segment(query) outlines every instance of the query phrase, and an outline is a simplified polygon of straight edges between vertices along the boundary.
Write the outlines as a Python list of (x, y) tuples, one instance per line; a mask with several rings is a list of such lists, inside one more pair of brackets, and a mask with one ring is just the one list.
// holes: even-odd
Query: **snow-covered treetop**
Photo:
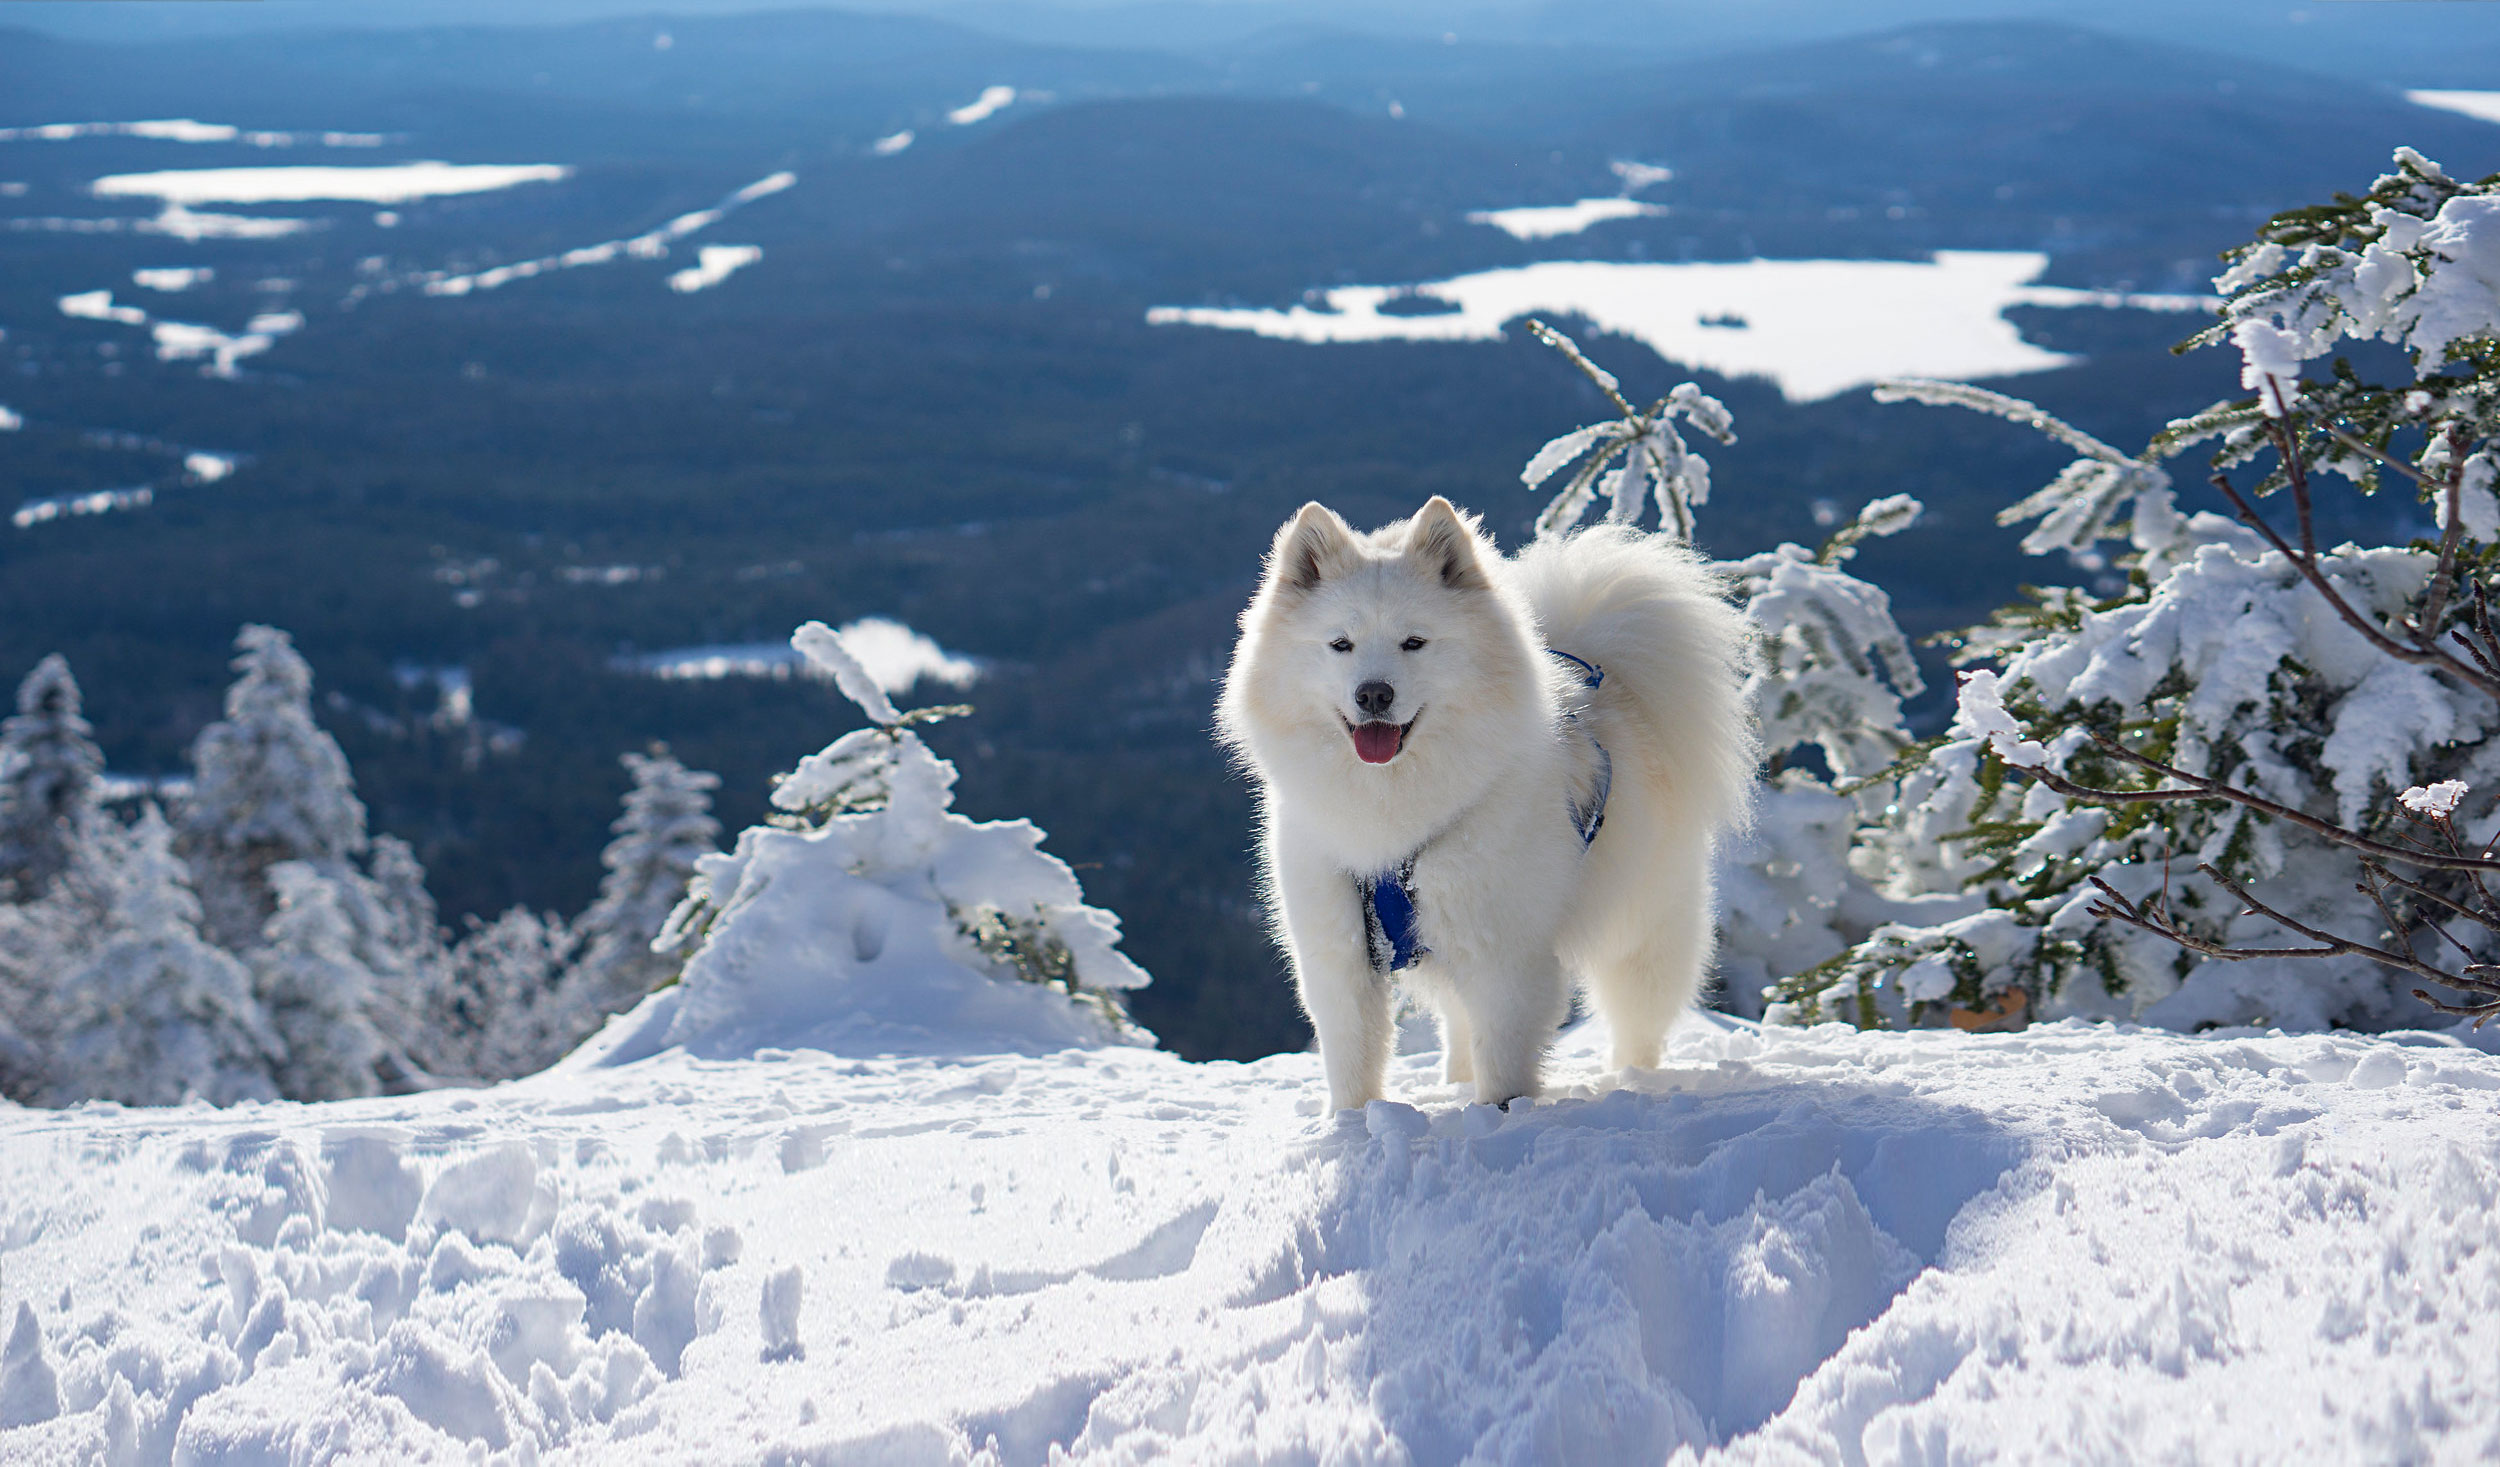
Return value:
[(771, 800), (784, 824), (805, 828), (839, 813), (878, 809), (899, 799), (921, 809), (943, 810), (950, 806), (955, 767), (931, 754), (912, 731), (917, 726), (969, 712), (964, 705), (941, 705), (899, 712), (859, 658), (843, 645), (842, 635), (820, 621), (809, 621), (793, 633), (792, 645), (869, 717), (873, 726), (847, 733), (776, 780)]
[[(2500, 175), (2465, 184), (2410, 148), (2399, 148), (2393, 172), (2379, 177), (2367, 194), (2275, 216), (2216, 279), (2222, 317), (2192, 344), (2228, 342), (2240, 351), (2249, 398), (2179, 420), (2155, 444), (2164, 453), (2218, 435), (2225, 445), (2218, 466), (2236, 466), (2257, 456), (2280, 430), (2299, 440), (2304, 459), (2373, 491), (2383, 468), (2413, 480), (2438, 506), (2441, 528), (2460, 520), (2479, 541), (2500, 533), (2500, 503), (2491, 494), (2500, 461)], [(2343, 360), (2322, 376), (2303, 373), (2345, 340), (2378, 340), (2403, 346), (2414, 358), (2414, 379), (2384, 386), (2365, 381)], [(2256, 489), (2268, 494), (2285, 483), (2280, 464)]]
[(236, 679), (225, 699), (226, 718), (203, 729), (192, 749), (196, 781), (185, 821), (194, 835), (226, 848), (270, 847), (290, 858), (340, 861), (366, 845), (366, 814), (354, 791), (348, 764), (335, 740), (315, 722), (311, 709), (311, 671), (285, 632), (273, 627), (247, 624), (237, 636)]
[(721, 784), (717, 773), (688, 769), (661, 745), (646, 753), (627, 752), (620, 758), (634, 782), (624, 798), (623, 810), (610, 829), (619, 839), (603, 852), (602, 862), (612, 871), (634, 867), (640, 848), (676, 851), (692, 847), (713, 848), (720, 826), (710, 813), (712, 794)]
[(874, 724), (889, 728), (900, 724), (901, 716), (881, 687), (856, 656), (843, 646), (840, 635), (820, 620), (810, 620), (795, 631), (791, 639), (794, 649), (800, 652), (817, 671), (832, 679), (842, 694), (856, 703)]
[(1577, 429), (1548, 442), (1524, 467), (1521, 480), (1533, 491), (1576, 460), (1579, 466), (1537, 520), (1539, 538), (1562, 535), (1578, 525), (1600, 493), (1610, 501), (1607, 523), (1637, 524), (1647, 503), (1655, 502), (1662, 530), (1679, 540), (1691, 541), (1694, 531), (1693, 511), (1708, 500), (1711, 473), (1706, 459), (1690, 450), (1674, 425), (1679, 417), (1722, 444), (1735, 442), (1733, 419), (1724, 405), (1687, 381), (1643, 411), (1623, 396), (1618, 380), (1588, 358), (1571, 338), (1540, 321), (1529, 321), (1531, 333), (1561, 352), (1610, 398), (1621, 416)]
[(83, 806), (104, 761), (81, 710), (81, 694), (65, 658), (56, 653), (45, 656), (18, 686), (17, 713), (0, 724), (0, 802), (6, 803), (0, 817), (9, 821), (67, 819)]

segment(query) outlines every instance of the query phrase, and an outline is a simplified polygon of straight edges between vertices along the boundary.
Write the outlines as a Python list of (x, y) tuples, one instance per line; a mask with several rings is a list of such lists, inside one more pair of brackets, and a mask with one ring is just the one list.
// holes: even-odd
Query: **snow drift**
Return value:
[(1401, 1060), (1391, 1103), (1324, 1116), (1314, 1056), (1204, 1066), (1121, 1046), (1038, 1056), (850, 1058), (773, 1050), (730, 1064), (678, 1054), (463, 1093), (228, 1109), (0, 1111), (0, 1461), (985, 1462), (1277, 1461), (1391, 1463), (2486, 1461), (2500, 1443), (2500, 1258), (2488, 1222), (2500, 1194), (2500, 1061), (2434, 1036), (2227, 1034), (2197, 1038), (2068, 1021), (2012, 1036), (1768, 1029), (1696, 1017), (1657, 1072), (1602, 1075), (1593, 1036), (1564, 1036), (1548, 1101), (1505, 1114), (1432, 1082), (1437, 1055)]

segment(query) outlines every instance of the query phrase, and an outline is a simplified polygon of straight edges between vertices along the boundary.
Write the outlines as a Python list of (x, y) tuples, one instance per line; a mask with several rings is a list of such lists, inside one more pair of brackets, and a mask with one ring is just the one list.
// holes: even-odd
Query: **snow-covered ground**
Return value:
[(2178, 1035), (2064, 1023), (2013, 1036), (1764, 1029), (1692, 1019), (1660, 1072), (1602, 1076), (1594, 1036), (1565, 1035), (1549, 1099), (1509, 1113), (1464, 1104), (1419, 1054), (1400, 1061), (1397, 1102), (1326, 1116), (1312, 1056), (1201, 1066), (1140, 1048), (902, 1058), (764, 1049), (745, 1059), (585, 1063), (481, 1092), (237, 1109), (0, 1111), (0, 1461), (449, 1460), (922, 1462), (1078, 1460), (1480, 1462), (2481, 1461), (2500, 1453), (2499, 1060), (2435, 1036)]

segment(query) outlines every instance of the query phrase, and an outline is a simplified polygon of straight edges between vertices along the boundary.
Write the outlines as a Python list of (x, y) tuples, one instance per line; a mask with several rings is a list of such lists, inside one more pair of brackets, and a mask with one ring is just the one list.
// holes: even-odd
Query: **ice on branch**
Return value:
[(1966, 384), (1920, 379), (1892, 379), (1876, 386), (1876, 401), (1962, 407), (2025, 425), (2073, 449), (2079, 456), (2049, 484), (1998, 513), (1997, 522), (2007, 526), (2039, 520), (2020, 545), (2027, 555), (2085, 551), (2102, 539), (2131, 538), (2138, 550), (2157, 553), (2172, 548), (2180, 534), (2180, 519), (2174, 507), (2171, 476), (2156, 459), (2129, 455), (2027, 401)]

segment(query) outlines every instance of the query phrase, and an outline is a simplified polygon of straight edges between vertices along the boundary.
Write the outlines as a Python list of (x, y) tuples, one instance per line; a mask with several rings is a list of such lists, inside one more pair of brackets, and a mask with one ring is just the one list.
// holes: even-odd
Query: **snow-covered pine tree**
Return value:
[(561, 917), (516, 907), (483, 924), (472, 918), (469, 931), (451, 950), (444, 1012), (429, 1061), (436, 1073), (492, 1081), (532, 1074), (554, 1061), (595, 1024), (566, 1011), (559, 998), (559, 982), (577, 950), (573, 930)]
[(134, 833), (98, 804), (88, 803), (69, 848), (70, 860), (35, 901), (0, 904), (0, 1026), (15, 1034), (15, 1042), (5, 1046), (14, 1058), (0, 1058), (0, 1095), (39, 1104), (49, 1092), (59, 1049), (53, 1041), (60, 1018), (64, 975), (84, 962), (114, 927), (113, 912), (134, 859)]
[(57, 997), (47, 1100), (55, 1105), (100, 1098), (135, 1105), (166, 1105), (198, 1097), (219, 1105), (276, 1095), (271, 1070), (278, 1057), (279, 1041), (254, 992), (251, 975), (236, 959), (201, 939), (200, 909), (172, 847), (172, 831), (153, 804), (144, 811), (116, 872), (106, 926), (92, 952), (62, 976)]
[(367, 846), (366, 812), (354, 792), (347, 760), (335, 740), (315, 722), (311, 707), (312, 672), (283, 630), (256, 624), (241, 628), (233, 667), (239, 676), (225, 695), (225, 718), (204, 728), (193, 744), (194, 787), (183, 815), (178, 849), (191, 868), (213, 942), (237, 954), (256, 946), (278, 900), (267, 873), (281, 862), (304, 862), (334, 878)]
[[(2033, 424), (2078, 450), (2077, 463), (2005, 516), (2040, 520), (2025, 549), (2082, 553), (2123, 536), (2128, 586), (2108, 599), (2057, 587), (1970, 637), (1969, 656), (2002, 667), (1965, 676), (1955, 725), (1905, 782), (1900, 818), (1961, 851), (1989, 908), (1953, 923), (1881, 929), (1843, 958), (1786, 984), (1779, 1017), (1915, 1023), (1945, 1008), (2128, 1016), (2185, 1029), (2215, 1024), (2379, 1028), (2423, 1021), (2432, 1006), (2480, 1016), (2500, 1011), (2500, 984), (2483, 965), (2500, 955), (2500, 915), (2485, 894), (2500, 814), (2464, 796), (2500, 781), (2500, 650), (2485, 609), (2487, 582), (2500, 556), (2500, 176), (2465, 185), (2408, 149), (2366, 195), (2275, 217), (2217, 281), (2222, 320), (2194, 340), (2238, 345), (2251, 395), (2177, 421), (2139, 456), (2123, 454), (2021, 402), (1953, 384), (1902, 383), (1890, 395), (1970, 406)], [(2402, 547), (2317, 544), (2312, 497), (2325, 473), (2374, 492), (2393, 474), (2431, 503), (2440, 535)], [(2176, 510), (2164, 459), (2219, 437), (2212, 481), (2238, 518)], [(2366, 382), (2346, 360), (2312, 378), (2304, 366), (2347, 338), (2404, 345), (2414, 370), (2392, 384)], [(2453, 1004), (2415, 988), (2424, 978), (2472, 997)], [(2229, 474), (2255, 463), (2261, 473), (2243, 488)]]
[(18, 686), (17, 713), (0, 724), (0, 900), (29, 901), (38, 898), (72, 859), (72, 848), (94, 802), (95, 784), (103, 769), (103, 757), (81, 712), (81, 695), (66, 660), (58, 653), (45, 656)]
[(573, 925), (580, 959), (565, 977), (551, 1022), (565, 1033), (559, 1043), (577, 1040), (675, 977), (683, 959), (681, 953), (654, 951), (652, 944), (683, 897), (700, 857), (716, 852), (720, 826), (711, 814), (712, 793), (721, 782), (716, 774), (688, 769), (659, 744), (647, 752), (621, 756), (632, 780), (601, 861), (607, 869), (598, 898)]
[(355, 952), (355, 936), (334, 883), (309, 861), (289, 860), (267, 867), (264, 874), (277, 906), (265, 925), (263, 943), (249, 953), (255, 988), (284, 1050), (275, 1072), (280, 1092), (292, 1100), (326, 1100), (373, 1094), (381, 1087), (377, 1069), (387, 1053), (384, 1038), (372, 1021), (374, 976)]

